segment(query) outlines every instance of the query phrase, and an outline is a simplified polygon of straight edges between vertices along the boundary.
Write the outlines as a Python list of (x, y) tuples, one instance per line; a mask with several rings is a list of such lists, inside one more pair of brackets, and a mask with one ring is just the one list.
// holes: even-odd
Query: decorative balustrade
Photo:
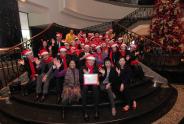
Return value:
[(137, 22), (141, 20), (150, 20), (152, 18), (153, 12), (153, 7), (141, 7), (137, 9), (133, 12), (124, 17), (124, 18), (110, 22), (106, 22), (101, 24), (92, 26), (85, 28), (84, 29), (84, 30), (88, 30), (91, 31), (104, 33), (105, 31), (114, 26), (114, 22), (116, 25), (117, 23), (125, 27), (126, 28), (130, 27), (131, 26)]

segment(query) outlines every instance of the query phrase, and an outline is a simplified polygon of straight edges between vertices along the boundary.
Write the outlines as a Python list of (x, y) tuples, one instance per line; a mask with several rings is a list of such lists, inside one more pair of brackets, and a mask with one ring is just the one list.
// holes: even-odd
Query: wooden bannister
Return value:
[(32, 40), (39, 36), (40, 36), (46, 32), (48, 30), (55, 24), (53, 23), (51, 24), (49, 24), (44, 30), (30, 38), (30, 39), (22, 42), (11, 47), (5, 48), (0, 48), (0, 52), (2, 53), (6, 53), (10, 52), (15, 49), (20, 49), (18, 48), (24, 44), (26, 44), (29, 40), (31, 44)]
[[(54, 23), (50, 24), (43, 30), (29, 39), (29, 40), (24, 41), (18, 44), (8, 48), (0, 48), (0, 77), (0, 81), (4, 83), (2, 83), (3, 86), (7, 86), (11, 81), (20, 76), (21, 72), (20, 71), (22, 70), (19, 65), (17, 60), (21, 58), (21, 56), (20, 54), (22, 50), (22, 49), (26, 48), (24, 49), (28, 48), (28, 42), (30, 45), (33, 41), (33, 39), (38, 38), (40, 36), (41, 36), (49, 30), (50, 30)], [(25, 47), (22, 46), (26, 45), (25, 46)]]

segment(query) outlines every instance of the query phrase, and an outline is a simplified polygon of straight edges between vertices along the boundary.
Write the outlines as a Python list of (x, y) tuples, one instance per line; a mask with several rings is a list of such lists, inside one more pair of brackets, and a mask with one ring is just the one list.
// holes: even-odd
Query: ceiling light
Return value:
[(21, 2), (26, 2), (28, 0), (18, 0)]

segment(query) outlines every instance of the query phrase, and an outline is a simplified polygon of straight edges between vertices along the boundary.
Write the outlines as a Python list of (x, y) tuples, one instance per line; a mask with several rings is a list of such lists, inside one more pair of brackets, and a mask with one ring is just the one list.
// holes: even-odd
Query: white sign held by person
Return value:
[(99, 83), (98, 78), (98, 74), (84, 74), (84, 85), (98, 85)]

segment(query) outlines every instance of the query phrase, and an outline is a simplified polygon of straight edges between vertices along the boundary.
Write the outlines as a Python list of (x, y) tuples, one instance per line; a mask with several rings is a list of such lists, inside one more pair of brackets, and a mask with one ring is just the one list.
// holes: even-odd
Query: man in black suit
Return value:
[(64, 46), (64, 43), (62, 41), (62, 34), (58, 32), (57, 34), (56, 32), (56, 43), (58, 48), (61, 48), (59, 47)]

